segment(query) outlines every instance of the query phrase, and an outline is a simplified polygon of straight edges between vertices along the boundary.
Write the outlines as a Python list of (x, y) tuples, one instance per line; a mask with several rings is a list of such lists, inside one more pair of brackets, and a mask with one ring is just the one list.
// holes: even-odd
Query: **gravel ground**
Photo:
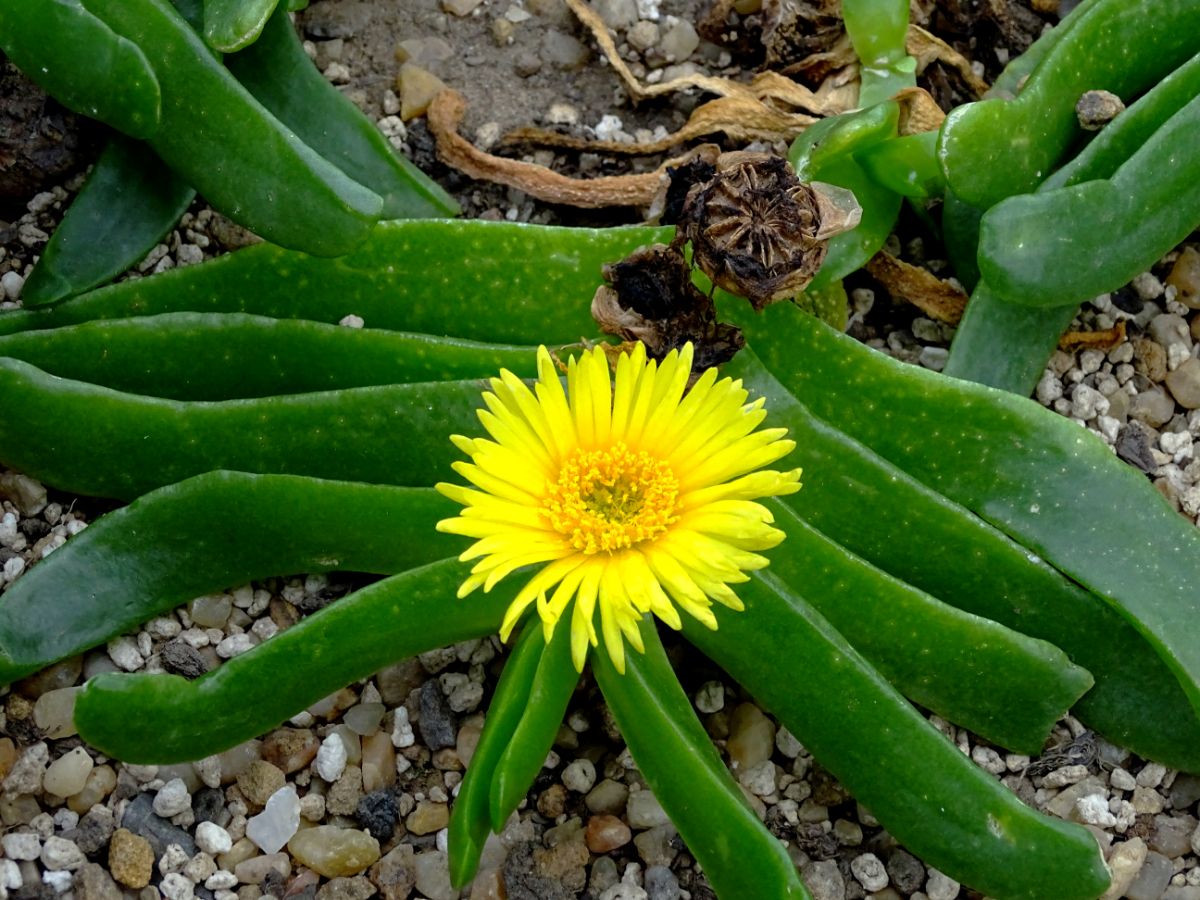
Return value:
[[(83, 744), (70, 727), (70, 697), (84, 679), (104, 670), (200, 672), (244, 651), (354, 588), (349, 576), (301, 576), (268, 580), (197, 600), (133, 633), (1, 691), (0, 898), (253, 900), (263, 895), (329, 900), (453, 899), (445, 864), (446, 822), (464, 767), (470, 760), (504, 654), (496, 639), (469, 642), (404, 661), (332, 696), (260, 739), (191, 765), (125, 766)], [(481, 143), (552, 108), (570, 130), (638, 138), (682, 123), (693, 97), (636, 110), (615, 105), (611, 77), (580, 77), (596, 53), (556, 2), (422, 1), (415, 15), (365, 0), (316, 2), (302, 20), (317, 65), (379, 121), (384, 132), (459, 195), (470, 215), (531, 221), (584, 221), (578, 213), (537, 205), (519, 192), (467, 181), (434, 163), (422, 121), (400, 119), (406, 84), (394, 82), (397, 42), (406, 61), (465, 91), (473, 105), (465, 130)], [(481, 875), (463, 896), (608, 900), (707, 898), (713, 894), (633, 765), (593, 685), (586, 680), (526, 805), (486, 847)], [(1037, 400), (1099, 434), (1119, 457), (1141, 470), (1185, 517), (1200, 517), (1200, 358), (1200, 252), (1185, 245), (1121, 290), (1084, 305), (1078, 327), (1099, 330), (1125, 320), (1128, 338), (1113, 349), (1056, 353), (1037, 389)], [(787, 843), (817, 900), (977, 897), (907, 853), (802, 748), (709, 663), (682, 644), (670, 646), (699, 715), (771, 830)], [(1133, 757), (1065, 717), (1038, 759), (1005, 753), (933, 716), (932, 722), (969, 757), (1035, 807), (1093, 827), (1118, 881), (1109, 898), (1200, 900), (1200, 779)], [(13, 582), (108, 506), (51, 491), (17, 473), (0, 473), (0, 585)], [(644, 75), (682, 64), (715, 72), (737, 67), (729, 53), (696, 39), (696, 5), (607, 0), (627, 57)], [(906, 362), (940, 369), (952, 331), (893, 299), (864, 276), (851, 290), (851, 334)], [(19, 305), (23, 278), (82, 178), (38, 189), (0, 228), (0, 309)], [(130, 277), (196, 263), (254, 238), (199, 204)], [(590, 175), (626, 165), (617, 158), (537, 152), (531, 159)], [(938, 270), (918, 240), (894, 240), (893, 252)], [(993, 74), (999, 51), (980, 65)]]

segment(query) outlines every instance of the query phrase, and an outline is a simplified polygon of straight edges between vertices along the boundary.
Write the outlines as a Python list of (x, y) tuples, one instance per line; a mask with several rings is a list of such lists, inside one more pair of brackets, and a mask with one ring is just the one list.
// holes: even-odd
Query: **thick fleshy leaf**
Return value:
[[(755, 575), (740, 591), (748, 607), (740, 613), (722, 614), (715, 632), (687, 619), (684, 634), (768, 708), (906, 847), (943, 872), (997, 898), (1036, 900), (1094, 900), (1108, 885), (1108, 872), (1094, 837), (1082, 827), (1039, 815), (978, 767), (915, 711), (823, 618), (767, 572)], [(803, 660), (807, 671), (820, 673), (818, 677), (781, 677), (777, 663), (783, 655)]]
[[(269, 640), (194, 681), (167, 674), (104, 674), (90, 680), (77, 698), (74, 721), (83, 739), (107, 754), (129, 762), (166, 763), (192, 760), (218, 752), (265, 732), (339, 688), (367, 676), (393, 662), (438, 647), (494, 633), (514, 592), (506, 586), (467, 600), (455, 600), (455, 590), (465, 571), (453, 558), (392, 576), (340, 599)], [(296, 667), (303, 661), (302, 678)]]
[[(20, 579), (0, 599), (0, 683), (7, 683), (53, 662), (92, 647), (198, 596), (266, 576), (338, 570), (388, 574), (446, 557), (458, 549), (458, 541), (434, 532), (436, 522), (454, 511), (454, 505), (431, 489), (393, 488), (281, 475), (251, 475), (235, 472), (212, 472), (155, 491), (101, 518)], [(53, 617), (54, 628), (45, 627), (47, 614)]]

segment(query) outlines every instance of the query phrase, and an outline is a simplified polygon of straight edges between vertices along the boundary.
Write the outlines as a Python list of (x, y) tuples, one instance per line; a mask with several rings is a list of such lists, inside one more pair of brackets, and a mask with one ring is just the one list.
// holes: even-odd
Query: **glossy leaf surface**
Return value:
[(139, 262), (180, 219), (196, 193), (144, 144), (114, 135), (100, 155), (89, 176), (43, 250), (21, 293), (22, 305), (30, 308), (56, 302), (106, 283)]
[(811, 900), (788, 853), (758, 820), (729, 774), (692, 709), (669, 664), (652, 621), (643, 618), (640, 628), (646, 652), (626, 654), (626, 673), (618, 674), (604, 650), (588, 654), (598, 684), (638, 767), (720, 897), (752, 897), (761, 900)]
[(203, 0), (204, 41), (215, 50), (225, 53), (231, 53), (240, 50), (256, 41), (275, 8), (279, 0)]
[(305, 51), (285, 8), (281, 6), (269, 19), (254, 44), (224, 60), (229, 70), (253, 96), (284, 124), (293, 129), (302, 140), (354, 180), (375, 192), (383, 199), (382, 217), (388, 219), (458, 215), (458, 204), (448, 193), (407, 159), (397, 153), (376, 125), (319, 72)]
[[(341, 569), (387, 575), (451, 555), (459, 548), (458, 542), (434, 532), (435, 522), (453, 512), (453, 505), (430, 489), (391, 488), (280, 475), (258, 476), (234, 472), (213, 472), (157, 490), (103, 517), (71, 540), (69, 550), (48, 558), (14, 584), (0, 599), (0, 683), (8, 683), (54, 661), (83, 651), (201, 595), (272, 575)], [(45, 628), (45, 614), (53, 609), (54, 629)]]
[(161, 126), (149, 142), (157, 155), (205, 197), (213, 206), (266, 239), (313, 254), (329, 256), (344, 254), (363, 241), (380, 216), (382, 201), (378, 195), (355, 182), (305, 144), (250, 96), (210, 51), (182, 17), (164, 0), (86, 0), (87, 8), (134, 44), (154, 48), (153, 70), (162, 88)]
[(78, 0), (0, 0), (0, 48), (22, 71), (67, 108), (102, 121), (135, 138), (148, 138), (159, 129), (161, 109), (161, 92), (158, 80), (143, 50), (86, 9)]
[[(258, 735), (343, 686), (375, 672), (394, 661), (431, 649), (493, 633), (514, 592), (504, 585), (465, 602), (453, 599), (464, 568), (455, 560), (446, 560), (387, 578), (347, 596), (308, 617), (259, 646), (193, 681), (165, 674), (104, 674), (91, 679), (77, 698), (74, 721), (84, 739), (107, 754), (131, 762), (162, 763), (187, 761), (218, 752)], [(296, 660), (304, 660), (304, 677), (296, 677)]]
[[(765, 570), (739, 589), (747, 608), (741, 613), (721, 615), (716, 632), (685, 619), (684, 634), (772, 712), (902, 844), (942, 871), (996, 898), (1035, 900), (1094, 900), (1108, 885), (1108, 874), (1095, 839), (1083, 827), (1038, 815), (966, 757), (890, 687), (826, 621)], [(780, 679), (776, 661), (785, 652), (820, 674), (820, 678)], [(886, 742), (887, 754), (879, 754), (880, 740)]]

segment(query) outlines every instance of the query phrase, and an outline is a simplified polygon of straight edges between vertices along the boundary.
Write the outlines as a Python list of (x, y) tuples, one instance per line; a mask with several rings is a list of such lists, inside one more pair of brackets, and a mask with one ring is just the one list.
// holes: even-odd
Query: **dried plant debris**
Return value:
[(601, 329), (626, 341), (642, 341), (650, 358), (658, 359), (690, 342), (694, 345), (693, 378), (706, 369), (729, 361), (744, 344), (744, 336), (735, 326), (717, 321), (714, 301), (693, 285), (690, 267), (678, 248), (656, 244), (639, 250), (620, 262), (606, 266), (603, 273), (608, 284), (600, 287), (593, 298), (591, 312)]
[(691, 186), (684, 201), (676, 242), (691, 241), (695, 264), (716, 286), (749, 300), (757, 311), (771, 303), (800, 293), (811, 281), (826, 256), (828, 239), (857, 225), (862, 211), (849, 192), (827, 185), (812, 185), (801, 182), (785, 159), (767, 154), (739, 152), (723, 154), (716, 160), (712, 177)]
[(952, 282), (942, 280), (925, 268), (908, 263), (881, 250), (868, 263), (865, 270), (884, 287), (892, 297), (907, 301), (935, 320), (956, 326), (961, 319), (967, 300), (967, 294), (961, 287)]

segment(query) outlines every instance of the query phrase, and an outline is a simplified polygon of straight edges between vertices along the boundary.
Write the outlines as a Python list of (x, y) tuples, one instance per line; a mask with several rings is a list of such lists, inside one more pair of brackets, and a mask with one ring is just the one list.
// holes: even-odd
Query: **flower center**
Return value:
[(667, 464), (645, 452), (633, 453), (620, 441), (607, 448), (595, 450), (576, 450), (563, 464), (556, 482), (549, 485), (544, 507), (554, 528), (569, 538), (575, 549), (587, 554), (625, 549), (662, 534), (676, 520), (677, 479)]

